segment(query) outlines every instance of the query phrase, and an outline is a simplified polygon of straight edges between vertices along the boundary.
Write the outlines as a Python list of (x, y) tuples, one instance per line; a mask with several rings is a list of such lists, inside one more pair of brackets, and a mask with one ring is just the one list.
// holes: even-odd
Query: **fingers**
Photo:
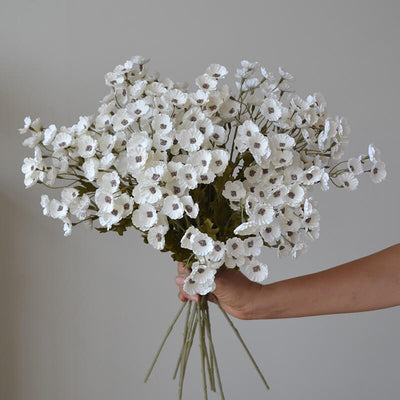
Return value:
[(175, 282), (176, 284), (179, 288), (178, 297), (181, 301), (185, 302), (188, 300), (190, 300), (194, 302), (198, 302), (200, 298), (199, 295), (190, 295), (183, 290), (183, 287), (185, 279), (190, 273), (190, 272), (186, 267), (185, 269), (185, 264), (181, 262), (178, 262), (178, 276), (175, 277)]

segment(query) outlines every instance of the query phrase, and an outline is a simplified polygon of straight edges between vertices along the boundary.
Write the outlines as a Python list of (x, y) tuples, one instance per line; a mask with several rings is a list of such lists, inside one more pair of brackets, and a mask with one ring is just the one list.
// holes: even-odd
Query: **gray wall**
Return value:
[[(242, 58), (259, 61), (270, 68), (285, 67), (297, 77), (296, 87), (301, 95), (320, 90), (326, 96), (331, 113), (348, 116), (353, 130), (347, 156), (363, 153), (371, 141), (381, 148), (389, 173), (387, 181), (377, 186), (363, 176), (359, 190), (351, 193), (335, 190), (314, 195), (320, 200), (322, 235), (298, 261), (280, 260), (266, 251), (263, 257), (270, 266), (271, 282), (328, 268), (368, 254), (398, 242), (399, 156), (399, 75), (400, 3), (396, 1), (177, 1), (171, 1), (3, 0), (0, 15), (0, 65), (1, 177), (0, 196), (1, 220), (0, 311), (0, 400), (43, 400), (176, 399), (177, 385), (170, 379), (178, 351), (179, 329), (171, 339), (149, 384), (143, 384), (143, 377), (162, 336), (177, 307), (174, 263), (166, 256), (143, 244), (138, 234), (132, 231), (121, 239), (110, 234), (103, 236), (84, 228), (76, 229), (70, 238), (63, 238), (61, 223), (41, 216), (40, 197), (42, 186), (25, 191), (19, 165), (28, 153), (16, 132), (26, 115), (41, 116), (45, 124), (72, 125), (80, 115), (93, 113), (106, 90), (103, 81), (104, 73), (137, 53), (150, 56), (154, 68), (176, 80), (192, 81), (212, 62), (224, 63), (232, 72)], [(215, 337), (227, 399), (394, 399), (399, 397), (400, 345), (400, 307), (374, 312), (287, 320), (236, 322), (273, 388), (268, 395), (222, 316), (213, 311)], [(199, 360), (194, 355), (186, 382), (187, 398), (202, 399)]]

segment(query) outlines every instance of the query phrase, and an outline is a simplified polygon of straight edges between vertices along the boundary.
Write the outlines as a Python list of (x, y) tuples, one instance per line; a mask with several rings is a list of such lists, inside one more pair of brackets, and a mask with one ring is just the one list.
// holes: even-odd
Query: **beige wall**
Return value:
[[(42, 187), (24, 190), (20, 164), (27, 154), (16, 131), (26, 115), (41, 116), (45, 123), (72, 125), (80, 114), (93, 113), (105, 91), (103, 74), (135, 54), (150, 56), (154, 68), (176, 80), (193, 80), (212, 62), (224, 63), (232, 72), (243, 57), (259, 61), (271, 68), (282, 65), (296, 76), (299, 94), (322, 90), (332, 113), (348, 116), (353, 130), (348, 156), (364, 152), (371, 141), (381, 148), (389, 171), (387, 182), (376, 187), (364, 176), (357, 192), (316, 193), (322, 216), (322, 237), (298, 261), (280, 260), (266, 251), (263, 257), (270, 264), (271, 281), (321, 270), (373, 252), (399, 241), (399, 126), (398, 122), (400, 11), (399, 1), (177, 1), (97, 1), (3, 0), (0, 15), (0, 157), (1, 256), (0, 273), (0, 400), (43, 400), (176, 399), (176, 383), (170, 379), (178, 351), (179, 332), (171, 339), (149, 384), (145, 385), (142, 380), (156, 348), (178, 305), (174, 283), (175, 267), (168, 257), (144, 245), (136, 232), (129, 232), (123, 239), (77, 228), (70, 239), (63, 237), (61, 224), (42, 216), (39, 203)], [(239, 327), (273, 388), (267, 395), (229, 328), (217, 312), (213, 313), (216, 341), (227, 398), (316, 399), (396, 399), (400, 393), (398, 382), (400, 365), (400, 308), (375, 312), (277, 321), (237, 322)], [(187, 398), (201, 399), (198, 359), (195, 355), (187, 379)]]

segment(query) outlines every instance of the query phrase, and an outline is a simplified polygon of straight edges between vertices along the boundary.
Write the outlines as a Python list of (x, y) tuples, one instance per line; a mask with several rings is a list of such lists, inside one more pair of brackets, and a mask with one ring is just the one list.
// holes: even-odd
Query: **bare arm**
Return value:
[[(400, 305), (400, 243), (376, 253), (321, 272), (281, 281), (264, 286), (248, 281), (240, 272), (231, 270), (224, 270), (216, 278), (217, 287), (214, 293), (217, 297), (222, 307), (233, 316), (243, 319), (288, 318), (328, 314), (356, 312), (380, 309)], [(183, 301), (187, 297), (181, 288), (179, 296)], [(182, 278), (178, 275), (177, 284), (181, 287)]]

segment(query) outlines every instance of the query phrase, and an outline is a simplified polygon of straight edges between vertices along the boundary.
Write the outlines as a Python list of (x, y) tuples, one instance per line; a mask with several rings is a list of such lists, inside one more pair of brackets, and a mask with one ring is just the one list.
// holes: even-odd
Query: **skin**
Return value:
[[(215, 278), (216, 288), (213, 293), (224, 310), (234, 317), (241, 319), (264, 319), (289, 318), (330, 314), (358, 312), (381, 309), (400, 305), (400, 243), (373, 254), (320, 272), (272, 283), (267, 285), (262, 285), (250, 281), (239, 271), (221, 267)], [(179, 288), (178, 298), (184, 302), (188, 300), (199, 301), (199, 295), (191, 296), (182, 290), (184, 281), (189, 272), (183, 263), (178, 263), (178, 276), (174, 279)], [(210, 295), (208, 301), (214, 301)]]

